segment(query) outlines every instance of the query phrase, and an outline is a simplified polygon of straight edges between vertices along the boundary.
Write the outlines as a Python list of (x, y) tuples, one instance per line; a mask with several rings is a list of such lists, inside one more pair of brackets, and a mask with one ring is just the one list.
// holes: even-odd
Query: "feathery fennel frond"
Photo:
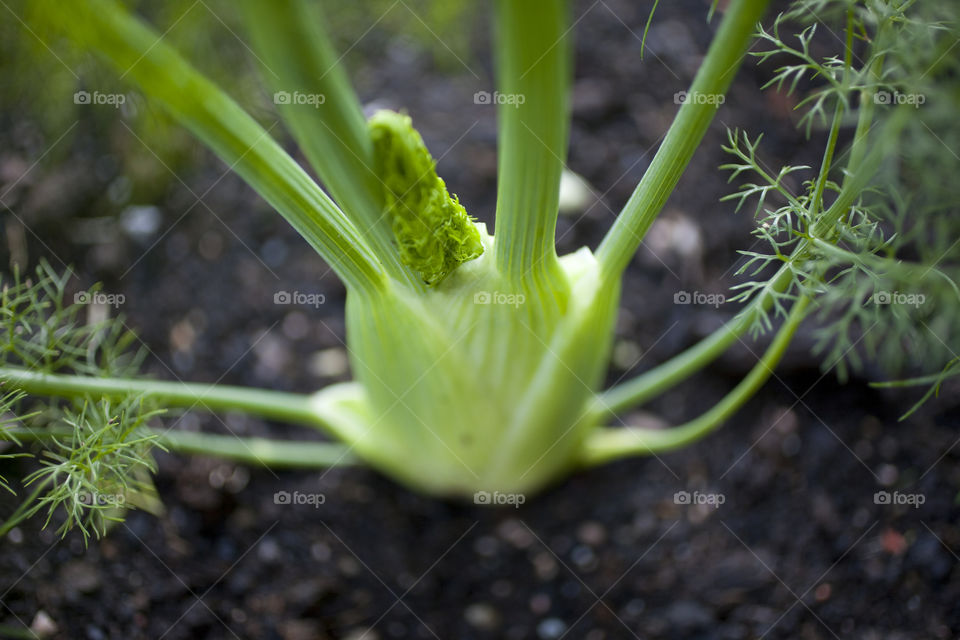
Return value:
[[(3, 372), (22, 371), (44, 374), (72, 374), (96, 377), (133, 375), (139, 368), (145, 352), (131, 349), (135, 337), (117, 317), (93, 323), (85, 323), (86, 303), (97, 299), (98, 287), (77, 293), (72, 304), (66, 300), (70, 273), (59, 274), (47, 263), (42, 263), (29, 278), (16, 269), (9, 279), (0, 278), (0, 383), (7, 392), (0, 400), (0, 441), (6, 448), (0, 458), (30, 457), (40, 466), (21, 479), (22, 491), (26, 494), (20, 506), (0, 524), (1, 533), (43, 510), (48, 524), (58, 511), (65, 517), (57, 529), (62, 534), (77, 526), (85, 538), (104, 535), (109, 522), (120, 519), (128, 506), (155, 507), (148, 473), (156, 469), (150, 451), (157, 445), (156, 436), (145, 429), (148, 420), (161, 412), (154, 404), (134, 394), (120, 401), (82, 396), (61, 399), (37, 397), (17, 389), (15, 380), (5, 378)], [(0, 487), (18, 495), (15, 481), (0, 479)]]
[(64, 406), (46, 427), (55, 433), (38, 459), (41, 467), (23, 479), (25, 487), (45, 487), (29, 510), (27, 516), (46, 510), (46, 526), (60, 508), (66, 516), (57, 530), (62, 534), (77, 526), (86, 540), (92, 533), (98, 537), (103, 535), (111, 522), (120, 522), (128, 506), (149, 506), (155, 499), (150, 474), (157, 470), (150, 450), (157, 445), (155, 436), (144, 429), (148, 420), (163, 411), (148, 409), (140, 398), (129, 398), (119, 403), (103, 400), (98, 402), (84, 401), (78, 406)]
[[(803, 183), (803, 193), (791, 194), (783, 184), (783, 177), (808, 167), (785, 166), (774, 174), (759, 160), (759, 141), (732, 131), (724, 149), (736, 159), (722, 168), (733, 171), (731, 178), (752, 180), (724, 199), (736, 200), (738, 211), (748, 199), (756, 203), (754, 234), (768, 249), (743, 251), (748, 260), (739, 273), (751, 279), (737, 286), (739, 301), (768, 289), (770, 268), (785, 265), (793, 279), (776, 297), (769, 313), (758, 314), (754, 330), (771, 327), (770, 314), (782, 315), (786, 301), (801, 291), (815, 299), (819, 308), (816, 351), (823, 356), (824, 369), (836, 368), (841, 378), (862, 367), (867, 357), (890, 376), (916, 369), (948, 371), (960, 348), (960, 218), (960, 201), (954, 185), (960, 130), (953, 115), (960, 62), (946, 53), (960, 38), (956, 7), (916, 5), (912, 3), (803, 0), (778, 17), (770, 31), (761, 30), (758, 37), (772, 47), (756, 54), (762, 61), (789, 56), (793, 61), (777, 68), (770, 84), (794, 93), (802, 77), (816, 86), (797, 105), (805, 112), (799, 123), (809, 132), (813, 117), (831, 125), (827, 152), (818, 174)], [(874, 176), (835, 219), (828, 219), (833, 199), (838, 197), (860, 151), (833, 152), (843, 126), (853, 114), (868, 122), (862, 142), (881, 146), (885, 155)], [(815, 32), (810, 15), (827, 16), (846, 28), (848, 51), (844, 57), (814, 58), (811, 45)], [(780, 34), (791, 24), (797, 24), (796, 46)], [(853, 41), (867, 41), (866, 49), (852, 56)]]

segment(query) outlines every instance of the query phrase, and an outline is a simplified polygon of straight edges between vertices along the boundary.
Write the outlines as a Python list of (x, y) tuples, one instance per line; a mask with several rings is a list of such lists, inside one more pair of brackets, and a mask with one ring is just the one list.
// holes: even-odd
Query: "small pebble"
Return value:
[(345, 350), (338, 347), (318, 351), (310, 357), (309, 366), (311, 373), (319, 377), (334, 378), (342, 376), (347, 373), (349, 366), (349, 361)]
[(607, 532), (605, 528), (601, 523), (594, 521), (586, 521), (579, 526), (577, 530), (577, 539), (583, 543), (594, 547), (602, 545), (606, 540), (607, 536)]
[(590, 547), (583, 545), (577, 545), (571, 553), (571, 559), (580, 569), (590, 569), (596, 567), (596, 556)]
[(288, 251), (287, 247), (282, 238), (274, 237), (269, 239), (262, 245), (260, 253), (263, 260), (271, 267), (278, 267), (282, 265), (286, 259)]
[(529, 607), (532, 613), (536, 615), (540, 615), (544, 614), (550, 610), (552, 603), (549, 595), (540, 593), (542, 594), (536, 594), (532, 596), (529, 602)]
[(829, 599), (831, 595), (832, 589), (830, 583), (824, 583), (817, 586), (817, 587), (814, 593), (817, 602), (823, 602)]
[(545, 581), (552, 579), (558, 573), (558, 568), (556, 560), (551, 554), (545, 552), (536, 554), (532, 560), (537, 575), (540, 580)]
[(465, 609), (464, 616), (468, 624), (478, 629), (483, 630), (490, 631), (496, 628), (499, 624), (500, 618), (498, 612), (490, 605), (483, 603), (476, 603), (470, 605)]
[(879, 482), (882, 486), (889, 487), (893, 486), (897, 481), (899, 477), (899, 471), (897, 467), (891, 464), (881, 464), (877, 471), (877, 477), (879, 478)]
[(285, 316), (282, 325), (282, 330), (285, 336), (291, 340), (300, 340), (308, 335), (310, 328), (310, 324), (306, 315), (301, 311), (292, 311)]
[(533, 544), (535, 539), (532, 533), (521, 523), (517, 520), (513, 519), (509, 519), (502, 522), (497, 528), (497, 532), (500, 538), (505, 540), (517, 548), (526, 548)]
[(881, 547), (888, 553), (897, 556), (902, 555), (908, 547), (908, 543), (904, 536), (898, 532), (892, 529), (886, 529), (881, 536)]
[(635, 366), (642, 359), (643, 351), (641, 346), (635, 342), (630, 340), (619, 340), (615, 343), (612, 354), (611, 359), (614, 366), (621, 370), (627, 370)]
[(359, 574), (361, 570), (360, 564), (352, 558), (346, 557), (341, 557), (338, 562), (338, 568), (343, 575), (351, 576), (355, 576)]
[(545, 640), (553, 640), (560, 637), (566, 631), (567, 627), (566, 623), (562, 620), (558, 618), (548, 618), (541, 621), (537, 626), (537, 633), (539, 637)]
[(54, 635), (58, 631), (58, 627), (51, 617), (43, 610), (39, 610), (36, 614), (30, 626), (30, 631), (38, 637), (43, 638)]
[(570, 215), (582, 212), (596, 200), (594, 191), (583, 177), (571, 171), (564, 169), (561, 175), (558, 207), (560, 215)]
[(86, 633), (87, 640), (107, 640), (106, 634), (100, 629), (92, 625), (88, 625), (85, 629)]
[(125, 208), (120, 215), (120, 228), (129, 237), (138, 242), (146, 242), (158, 231), (163, 221), (163, 215), (161, 210), (155, 206), (132, 205)]
[(270, 563), (277, 561), (281, 556), (281, 551), (279, 546), (275, 540), (271, 538), (264, 538), (257, 547), (257, 555), (259, 559), (265, 562)]
[(623, 610), (623, 614), (628, 617), (633, 618), (639, 617), (642, 614), (646, 607), (645, 602), (641, 599), (632, 599), (626, 603)]

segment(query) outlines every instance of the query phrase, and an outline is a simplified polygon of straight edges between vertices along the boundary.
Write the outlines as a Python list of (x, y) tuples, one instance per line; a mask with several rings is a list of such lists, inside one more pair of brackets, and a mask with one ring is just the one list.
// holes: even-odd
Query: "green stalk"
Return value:
[(313, 168), (337, 203), (367, 239), (391, 276), (423, 290), (423, 283), (408, 269), (401, 264), (389, 223), (383, 212), (382, 184), (375, 173), (372, 144), (360, 103), (348, 79), (342, 63), (321, 23), (322, 18), (320, 4), (304, 0), (245, 0), (242, 4), (253, 47), (261, 64), (263, 78), (271, 89), (280, 114)]
[(158, 442), (169, 450), (188, 454), (212, 456), (229, 459), (247, 464), (278, 468), (318, 469), (359, 464), (349, 446), (338, 443), (307, 441), (286, 441), (273, 439), (192, 432), (174, 429), (159, 433)]
[[(842, 115), (844, 111), (845, 104), (842, 99), (838, 99), (833, 117), (827, 145), (824, 154), (813, 197), (810, 204), (810, 211), (818, 211), (822, 209), (822, 196), (826, 185), (834, 154), (841, 124)], [(853, 38), (853, 12), (848, 9), (845, 48), (845, 75), (849, 77), (851, 66)]]
[(806, 314), (806, 310), (810, 300), (804, 296), (797, 300), (775, 338), (762, 357), (743, 380), (727, 395), (709, 410), (694, 420), (679, 426), (663, 430), (626, 428), (601, 428), (592, 433), (586, 440), (581, 462), (585, 466), (594, 466), (619, 458), (635, 455), (659, 453), (676, 449), (700, 439), (719, 426), (743, 405), (766, 382), (782, 357)]
[(623, 272), (655, 218), (659, 214), (701, 141), (718, 107), (716, 98), (725, 94), (738, 68), (758, 22), (764, 13), (769, 0), (733, 0), (726, 11), (717, 34), (688, 92), (688, 98), (705, 96), (714, 100), (688, 99), (681, 107), (651, 164), (614, 224), (606, 235), (598, 250), (597, 255), (607, 274), (618, 274)]
[(334, 433), (318, 414), (316, 406), (308, 395), (234, 386), (160, 381), (141, 379), (102, 378), (83, 376), (39, 373), (13, 367), (0, 367), (0, 380), (7, 386), (33, 394), (71, 398), (87, 396), (120, 399), (137, 394), (156, 401), (163, 407), (199, 408), (214, 411), (234, 410), (286, 422), (322, 427)]
[(209, 147), (293, 225), (353, 290), (371, 292), (386, 286), (386, 275), (383, 267), (353, 224), (294, 160), (235, 102), (189, 64), (151, 28), (130, 14), (114, 0), (75, 0), (67, 4), (49, 3), (43, 13), (63, 31), (85, 47), (99, 52), (125, 76), (129, 75), (147, 95), (161, 103), (169, 113)]
[[(348, 446), (338, 443), (310, 441), (294, 441), (193, 432), (175, 429), (147, 429), (144, 435), (156, 437), (155, 442), (166, 450), (187, 454), (211, 456), (228, 459), (247, 464), (278, 468), (316, 469), (359, 464)], [(70, 436), (71, 430), (62, 428), (52, 427), (40, 429), (14, 428), (9, 431), (21, 441), (41, 441), (52, 438)]]
[(904, 387), (932, 385), (948, 378), (960, 375), (960, 366), (956, 371), (950, 372), (950, 370), (960, 362), (960, 356), (950, 361), (946, 367), (940, 372), (912, 378), (888, 381), (880, 381), (870, 382), (869, 385), (874, 388), (904, 388)]
[(622, 384), (613, 387), (598, 395), (591, 412), (597, 419), (635, 407), (669, 390), (712, 362), (726, 351), (732, 344), (749, 330), (760, 313), (770, 308), (775, 294), (783, 291), (791, 281), (789, 265), (783, 265), (764, 290), (743, 310), (733, 319), (693, 346), (655, 367)]
[(561, 277), (555, 247), (555, 231), (558, 208), (560, 178), (566, 156), (569, 130), (569, 90), (572, 66), (569, 27), (569, 6), (567, 0), (541, 0), (537, 2), (499, 0), (495, 5), (498, 94), (504, 102), (497, 105), (499, 161), (495, 237), (496, 265), (514, 283), (529, 279), (539, 291), (557, 290)]
[[(12, 640), (40, 640), (40, 637), (32, 632), (29, 628), (23, 627), (17, 627), (5, 625), (0, 625), (0, 637)], [(2, 529), (0, 529), (0, 535), (4, 535)]]

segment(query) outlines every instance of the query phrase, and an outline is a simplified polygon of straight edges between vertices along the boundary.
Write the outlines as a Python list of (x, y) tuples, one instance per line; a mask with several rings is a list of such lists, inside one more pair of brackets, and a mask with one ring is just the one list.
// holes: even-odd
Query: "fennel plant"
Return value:
[[(130, 338), (110, 323), (83, 325), (75, 305), (65, 304), (66, 280), (44, 265), (32, 279), (16, 273), (3, 292), (3, 415), (0, 436), (18, 445), (11, 455), (39, 453), (40, 469), (24, 481), (28, 496), (0, 532), (41, 511), (67, 510), (68, 522), (98, 532), (129, 505), (151, 508), (151, 446), (289, 468), (365, 463), (417, 490), (445, 496), (483, 492), (530, 493), (578, 469), (629, 456), (669, 451), (702, 438), (736, 412), (767, 380), (802, 323), (817, 312), (824, 363), (859, 366), (858, 331), (881, 325), (863, 345), (895, 374), (905, 362), (896, 340), (908, 340), (932, 375), (904, 382), (936, 385), (959, 370), (948, 345), (956, 344), (958, 307), (955, 196), (948, 188), (916, 185), (930, 156), (943, 160), (943, 150), (915, 143), (916, 158), (898, 154), (903, 140), (924, 137), (912, 105), (877, 99), (887, 91), (925, 93), (929, 106), (927, 128), (955, 142), (957, 129), (949, 119), (958, 64), (946, 54), (958, 30), (950, 12), (897, 1), (802, 0), (757, 33), (766, 0), (732, 0), (719, 20), (719, 29), (686, 95), (714, 97), (684, 101), (646, 173), (599, 246), (558, 256), (554, 242), (560, 180), (568, 145), (571, 68), (570, 7), (561, 0), (495, 3), (496, 66), (499, 94), (524, 97), (499, 106), (498, 174), (495, 234), (473, 219), (436, 173), (434, 162), (408, 115), (380, 111), (367, 121), (314, 4), (303, 0), (240, 3), (265, 82), (274, 95), (323, 94), (322, 104), (279, 100), (278, 112), (326, 189), (321, 188), (258, 123), (143, 22), (114, 0), (76, 0), (68, 4), (38, 2), (46, 28), (101, 56), (217, 154), (287, 220), (347, 284), (347, 338), (354, 380), (305, 395), (268, 390), (155, 381), (135, 375), (143, 355), (129, 355)], [(603, 390), (623, 274), (704, 136), (748, 48), (756, 40), (755, 57), (788, 61), (776, 69), (773, 84), (794, 92), (801, 80), (813, 85), (802, 98), (803, 125), (827, 131), (821, 166), (768, 169), (761, 160), (760, 138), (732, 130), (728, 142), (733, 177), (753, 179), (732, 196), (739, 203), (755, 202), (756, 235), (770, 250), (749, 252), (737, 298), (745, 305), (734, 319), (703, 341), (630, 381)], [(749, 373), (718, 404), (688, 423), (661, 430), (616, 426), (617, 416), (686, 380), (744, 337), (769, 331), (773, 336)], [(239, 411), (325, 430), (334, 442), (324, 443), (242, 438), (152, 428), (147, 422), (161, 411), (176, 408)], [(905, 285), (922, 288), (934, 301), (919, 318), (894, 305), (874, 304), (876, 294)], [(835, 56), (817, 57), (809, 47), (820, 19), (844, 33)], [(78, 495), (124, 494), (123, 504), (78, 499)], [(801, 194), (791, 192), (784, 177), (806, 171)], [(928, 212), (920, 221), (906, 216), (920, 205)], [(781, 35), (793, 23), (802, 27), (798, 36)]]

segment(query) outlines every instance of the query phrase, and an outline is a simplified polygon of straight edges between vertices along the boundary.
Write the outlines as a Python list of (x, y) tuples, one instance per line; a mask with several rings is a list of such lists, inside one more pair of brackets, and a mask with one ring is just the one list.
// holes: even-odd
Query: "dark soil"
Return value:
[[(954, 638), (960, 634), (960, 545), (957, 498), (960, 476), (956, 388), (904, 423), (895, 420), (915, 397), (871, 390), (859, 377), (842, 386), (809, 355), (803, 336), (774, 380), (718, 433), (677, 454), (625, 461), (575, 475), (514, 510), (444, 502), (417, 495), (366, 469), (276, 473), (208, 459), (160, 455), (156, 485), (167, 511), (159, 517), (135, 511), (103, 540), (86, 547), (78, 533), (61, 540), (37, 520), (7, 536), (0, 553), (0, 623), (14, 627), (51, 620), (58, 638), (245, 638), (297, 640), (319, 638), (607, 638), (834, 638), (893, 639)], [(213, 381), (306, 392), (349, 376), (344, 367), (343, 288), (303, 241), (219, 163), (208, 156), (181, 174), (160, 203), (161, 228), (141, 241), (121, 233), (96, 199), (123, 171), (106, 156), (97, 130), (80, 120), (72, 165), (37, 169), (8, 196), (7, 203), (28, 228), (17, 246), (19, 220), (5, 212), (5, 250), (74, 264), (84, 286), (101, 279), (107, 291), (126, 294), (123, 311), (150, 351), (147, 370), (158, 378)], [(764, 150), (770, 165), (816, 163), (821, 149), (794, 130), (789, 100), (757, 90), (771, 71), (747, 64), (664, 216), (695, 243), (672, 241), (669, 226), (659, 226), (626, 275), (612, 382), (648, 368), (713, 329), (734, 309), (673, 305), (677, 290), (723, 292), (734, 282), (735, 249), (749, 247), (750, 218), (717, 199), (731, 189), (719, 171), (726, 125), (767, 132)], [(649, 6), (612, 0), (579, 5), (577, 73), (570, 165), (603, 194), (602, 203), (560, 222), (557, 240), (563, 251), (596, 244), (641, 175), (676, 109), (671, 95), (687, 85), (712, 33), (700, 2), (661, 3), (642, 64), (639, 41)], [(409, 110), (439, 162), (440, 172), (472, 213), (492, 224), (495, 187), (495, 122), (491, 108), (472, 104), (473, 92), (492, 89), (483, 24), (468, 69), (441, 71), (417, 44), (372, 32), (354, 52), (362, 97)], [(696, 416), (727, 391), (754, 361), (745, 346), (625, 421), (679, 421)], [(245, 417), (190, 415), (166, 425), (251, 435), (304, 435), (297, 429)], [(16, 142), (30, 119), (5, 113), (6, 165), (28, 166), (39, 156)], [(273, 305), (277, 290), (323, 293), (327, 302), (317, 310)], [(321, 506), (275, 504), (275, 492), (323, 493)], [(924, 496), (922, 506), (876, 504), (878, 490)], [(47, 191), (69, 189), (86, 195), (51, 212)], [(680, 490), (724, 500), (717, 506), (676, 504)]]

